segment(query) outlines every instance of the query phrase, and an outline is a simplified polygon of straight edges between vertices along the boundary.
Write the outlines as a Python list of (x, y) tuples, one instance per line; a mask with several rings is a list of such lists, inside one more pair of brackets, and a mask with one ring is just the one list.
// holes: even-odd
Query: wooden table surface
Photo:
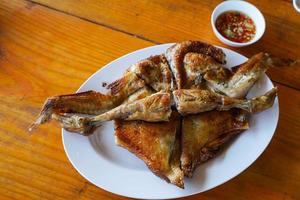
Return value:
[[(224, 46), (213, 34), (210, 24), (210, 16), (213, 9), (221, 1), (213, 0), (194, 0), (176, 1), (146, 0), (142, 1), (120, 0), (89, 1), (81, 0), (33, 0), (0, 0), (0, 169), (0, 199), (128, 199), (110, 193), (94, 186), (77, 173), (68, 160), (63, 149), (60, 127), (55, 123), (43, 126), (33, 135), (28, 134), (27, 127), (35, 118), (46, 97), (58, 94), (72, 93), (94, 72), (109, 62), (123, 55), (138, 49), (161, 43), (174, 42), (186, 40), (200, 40), (213, 44)], [(287, 68), (275, 68), (268, 71), (269, 76), (279, 88), (280, 116), (278, 127), (271, 143), (259, 159), (244, 172), (232, 180), (211, 190), (185, 199), (300, 199), (300, 64)], [(295, 11), (290, 0), (277, 0), (271, 1), (264, 0), (260, 1), (250, 1), (262, 11), (266, 19), (267, 29), (262, 39), (254, 45), (234, 50), (248, 56), (262, 51), (285, 57), (300, 58), (300, 14)]]

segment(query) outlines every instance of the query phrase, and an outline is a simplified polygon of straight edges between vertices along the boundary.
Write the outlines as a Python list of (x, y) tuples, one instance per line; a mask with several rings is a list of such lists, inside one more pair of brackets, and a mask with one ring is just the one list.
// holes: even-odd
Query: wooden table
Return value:
[[(215, 0), (163, 1), (129, 1), (121, 0), (117, 1), (51, 0), (0, 0), (0, 156), (0, 199), (126, 199), (96, 187), (79, 175), (68, 160), (63, 150), (60, 127), (55, 123), (43, 126), (33, 135), (28, 134), (27, 127), (33, 121), (46, 97), (58, 94), (72, 93), (93, 73), (107, 63), (125, 54), (138, 49), (161, 43), (181, 41), (190, 39), (203, 41), (222, 46), (212, 32), (210, 24), (210, 14), (219, 1)], [(300, 64), (287, 68), (275, 68), (268, 71), (269, 76), (279, 88), (280, 117), (275, 136), (267, 149), (259, 159), (238, 177), (212, 190), (185, 199), (300, 199)], [(293, 9), (291, 1), (287, 0), (266, 1), (267, 0), (253, 2), (263, 13), (266, 19), (267, 27), (265, 34), (259, 42), (251, 46), (234, 50), (249, 56), (261, 51), (293, 58), (300, 58), (300, 14)]]

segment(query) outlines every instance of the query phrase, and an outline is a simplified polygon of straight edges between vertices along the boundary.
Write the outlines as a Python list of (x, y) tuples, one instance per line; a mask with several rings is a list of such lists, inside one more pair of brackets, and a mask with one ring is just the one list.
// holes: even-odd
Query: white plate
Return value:
[[(192, 179), (185, 178), (185, 189), (181, 189), (171, 184), (167, 183), (150, 172), (143, 162), (126, 150), (114, 144), (114, 128), (112, 122), (104, 123), (91, 137), (85, 137), (62, 130), (62, 135), (64, 148), (69, 159), (78, 172), (89, 181), (99, 187), (110, 192), (124, 196), (136, 198), (155, 199), (162, 199), (182, 197), (199, 193), (213, 188), (231, 179), (239, 174), (253, 163), (262, 153), (269, 143), (275, 131), (278, 120), (279, 113), (278, 100), (276, 99), (274, 106), (270, 109), (261, 113), (252, 116), (250, 122), (250, 129), (241, 134), (235, 139), (215, 158), (198, 167)], [(128, 66), (140, 60), (150, 56), (163, 53), (171, 44), (163, 44), (139, 50), (121, 57), (95, 73), (81, 86), (78, 92), (82, 92), (88, 90), (94, 90), (102, 92), (107, 92), (101, 85), (102, 82), (111, 82), (119, 78)], [(253, 87), (248, 95), (249, 97), (260, 95), (273, 87), (272, 82), (265, 74)], [(233, 51), (223, 48), (227, 58), (228, 68), (245, 62), (247, 58)]]

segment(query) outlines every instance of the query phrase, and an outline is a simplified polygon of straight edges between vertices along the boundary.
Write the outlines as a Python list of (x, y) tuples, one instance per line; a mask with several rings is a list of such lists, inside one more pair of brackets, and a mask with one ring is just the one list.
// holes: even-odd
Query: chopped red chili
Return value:
[(236, 11), (227, 11), (218, 16), (218, 17), (216, 21), (216, 27), (220, 34), (226, 38), (230, 40), (235, 42), (244, 43), (250, 41), (255, 35), (256, 31), (256, 27), (253, 21), (250, 17), (243, 13)]

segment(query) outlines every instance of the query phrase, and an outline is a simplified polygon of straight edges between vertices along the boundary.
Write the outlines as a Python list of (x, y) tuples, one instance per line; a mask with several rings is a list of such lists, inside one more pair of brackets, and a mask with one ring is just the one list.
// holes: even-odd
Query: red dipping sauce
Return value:
[(243, 13), (236, 11), (228, 11), (219, 15), (216, 20), (216, 27), (219, 33), (224, 37), (234, 42), (243, 43), (247, 42), (254, 38), (256, 31), (256, 27), (253, 20), (250, 17)]

